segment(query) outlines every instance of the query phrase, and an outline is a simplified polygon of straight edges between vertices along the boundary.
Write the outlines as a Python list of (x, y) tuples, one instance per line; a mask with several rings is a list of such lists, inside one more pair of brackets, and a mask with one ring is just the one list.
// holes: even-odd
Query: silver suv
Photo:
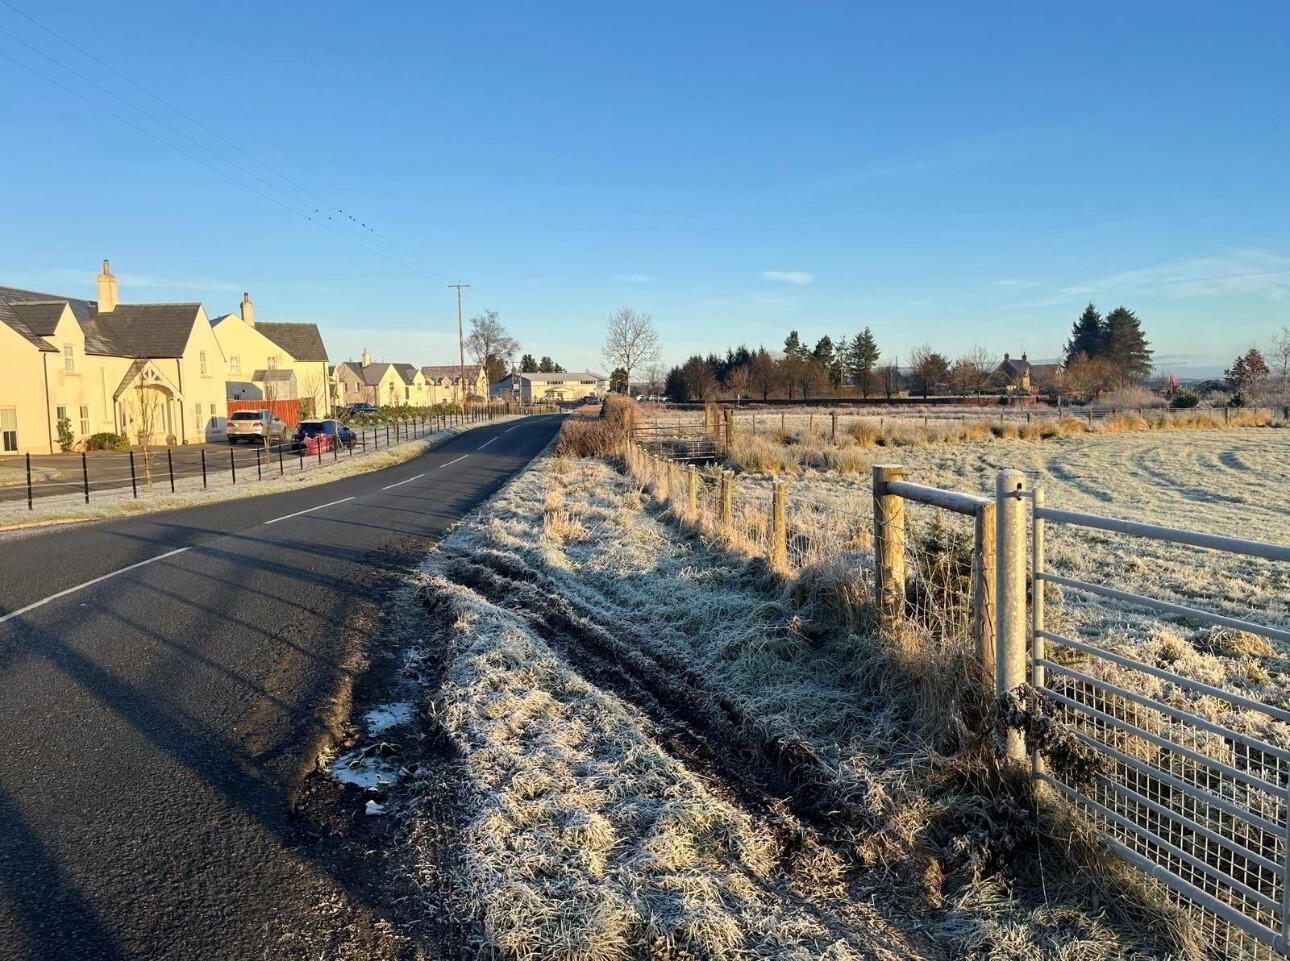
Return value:
[(245, 410), (234, 412), (226, 421), (226, 435), (229, 443), (234, 444), (243, 441), (253, 444), (266, 445), (285, 442), (287, 434), (287, 427), (284, 421), (274, 415), (268, 410)]

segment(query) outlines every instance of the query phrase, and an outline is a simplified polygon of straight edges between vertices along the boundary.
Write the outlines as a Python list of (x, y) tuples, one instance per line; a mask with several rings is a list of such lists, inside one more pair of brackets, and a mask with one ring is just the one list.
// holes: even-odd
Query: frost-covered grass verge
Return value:
[(91, 491), (91, 503), (85, 504), (81, 493), (36, 498), (30, 511), (24, 501), (0, 502), (0, 530), (141, 514), (295, 490), (397, 465), (417, 457), (466, 431), (517, 418), (503, 417), (490, 422), (439, 431), (427, 436), (360, 455), (342, 454), (339, 459), (303, 470), (279, 475), (276, 462), (266, 462), (263, 479), (256, 479), (253, 467), (239, 469), (240, 480), (234, 484), (230, 472), (211, 470), (204, 488), (201, 476), (176, 478), (176, 491), (171, 495), (166, 478), (155, 479), (151, 492), (140, 482), (140, 498), (134, 498), (131, 486)]
[[(486, 947), (506, 957), (543, 959), (952, 957), (1089, 959), (1166, 956), (1187, 946), (1172, 917), (1102, 862), (1070, 860), (1090, 850), (1065, 827), (1039, 815), (1024, 782), (997, 769), (988, 733), (988, 709), (965, 650), (951, 639), (928, 638), (923, 646), (882, 644), (864, 629), (864, 580), (842, 566), (813, 569), (786, 585), (762, 564), (733, 554), (643, 504), (639, 488), (602, 461), (543, 459), (450, 536), (425, 566), (423, 594), (437, 628), (428, 642), (445, 664), (438, 690), (427, 693), (431, 713), (462, 757), (474, 811), (457, 884), (482, 921)], [(838, 617), (838, 590), (856, 598), (857, 617)]]

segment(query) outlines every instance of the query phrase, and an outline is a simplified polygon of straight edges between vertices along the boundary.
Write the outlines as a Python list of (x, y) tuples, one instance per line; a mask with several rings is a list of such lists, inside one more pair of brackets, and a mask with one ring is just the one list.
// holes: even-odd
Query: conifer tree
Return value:
[(1105, 344), (1105, 328), (1102, 317), (1093, 304), (1090, 302), (1073, 326), (1071, 336), (1065, 348), (1066, 363), (1070, 364), (1080, 353), (1092, 358), (1103, 355)]
[(1104, 323), (1104, 342), (1103, 353), (1124, 380), (1143, 380), (1149, 375), (1152, 368), (1152, 352), (1142, 331), (1140, 320), (1130, 309), (1120, 306), (1106, 315)]

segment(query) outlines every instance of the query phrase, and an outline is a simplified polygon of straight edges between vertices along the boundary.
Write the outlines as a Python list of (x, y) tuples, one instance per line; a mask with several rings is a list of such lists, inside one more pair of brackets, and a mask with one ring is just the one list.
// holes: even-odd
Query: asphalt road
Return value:
[(494, 491), (545, 446), (558, 428), (559, 417), (547, 416), (479, 428), (405, 464), (298, 491), (0, 539), (0, 959), (23, 959), (237, 959), (275, 958), (284, 936), (345, 887), (345, 879), (292, 841), (290, 793), (316, 747), (321, 717), (350, 666), (357, 608), (371, 608), (374, 590), (415, 562), (440, 533)]

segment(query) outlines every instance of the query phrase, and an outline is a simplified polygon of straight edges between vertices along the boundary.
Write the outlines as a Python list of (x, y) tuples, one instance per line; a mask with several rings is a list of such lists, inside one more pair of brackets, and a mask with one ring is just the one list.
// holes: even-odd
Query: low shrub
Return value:
[(130, 449), (129, 440), (123, 436), (110, 432), (104, 432), (91, 435), (85, 439), (85, 447), (86, 451), (95, 450), (115, 450), (122, 451)]
[(1171, 400), (1169, 406), (1174, 409), (1187, 409), (1197, 407), (1200, 403), (1200, 397), (1198, 393), (1192, 390), (1180, 390)]
[(629, 439), (640, 410), (634, 401), (622, 395), (611, 394), (603, 401), (600, 418), (571, 417), (563, 424), (556, 446), (556, 453), (561, 456), (588, 457), (612, 456), (621, 453)]

